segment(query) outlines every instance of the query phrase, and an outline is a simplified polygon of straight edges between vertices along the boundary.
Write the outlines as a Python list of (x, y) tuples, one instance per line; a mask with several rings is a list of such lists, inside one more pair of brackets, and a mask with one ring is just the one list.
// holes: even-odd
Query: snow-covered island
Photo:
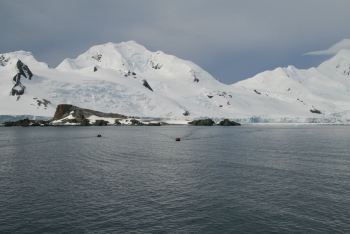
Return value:
[[(251, 78), (229, 85), (220, 82), (196, 64), (159, 51), (153, 53), (134, 41), (118, 43), (108, 43), (94, 46), (74, 59), (65, 59), (55, 68), (50, 68), (45, 62), (38, 62), (30, 52), (19, 51), (0, 54), (0, 122), (8, 121), (12, 118), (17, 121), (22, 115), (29, 119), (51, 119), (60, 103), (65, 103), (83, 110), (92, 110), (96, 114), (83, 115), (85, 120), (92, 124), (99, 120), (98, 124), (126, 124), (134, 119), (143, 123), (187, 124), (192, 121), (202, 119), (212, 119), (216, 124), (225, 119), (242, 123), (350, 123), (350, 50), (343, 50), (317, 67), (303, 70), (290, 66), (261, 73)], [(72, 124), (76, 121), (82, 123), (72, 110), (60, 119), (54, 118), (51, 124)], [(103, 116), (94, 115), (105, 112)]]

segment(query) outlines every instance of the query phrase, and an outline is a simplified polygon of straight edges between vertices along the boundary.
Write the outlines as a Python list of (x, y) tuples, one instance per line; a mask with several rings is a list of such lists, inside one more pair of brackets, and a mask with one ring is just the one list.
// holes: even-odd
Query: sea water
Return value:
[[(199, 127), (177, 126), (147, 127), (27, 127), (0, 128), (0, 233), (165, 233), (260, 233), (265, 232), (288, 233), (350, 233), (350, 126), (254, 125), (239, 127)], [(180, 136), (180, 143), (174, 140)]]

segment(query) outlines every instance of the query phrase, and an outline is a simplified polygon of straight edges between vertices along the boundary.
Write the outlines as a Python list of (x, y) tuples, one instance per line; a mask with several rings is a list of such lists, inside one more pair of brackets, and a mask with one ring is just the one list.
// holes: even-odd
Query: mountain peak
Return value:
[(37, 61), (36, 59), (31, 52), (20, 50), (19, 51), (9, 52), (1, 54), (0, 55), (0, 66), (4, 66), (4, 67), (8, 65), (12, 66), (16, 65), (17, 61), (20, 60), (26, 64), (31, 67), (38, 68), (48, 68), (48, 65), (45, 63)]
[(144, 46), (140, 44), (135, 41), (131, 40), (132, 41), (128, 41), (117, 43), (109, 42), (101, 44), (95, 45), (89, 48), (86, 52), (91, 51), (96, 51), (121, 50), (125, 49), (141, 51), (148, 51)]
[(343, 49), (338, 52), (338, 53), (328, 60), (319, 65), (317, 69), (321, 71), (326, 74), (332, 74), (330, 73), (338, 74), (341, 78), (342, 76), (349, 77), (350, 75), (350, 49)]
[(152, 53), (143, 46), (134, 41), (126, 41), (128, 42), (115, 43), (109, 42), (102, 44), (96, 45), (91, 47), (86, 51), (74, 59), (66, 58), (62, 63), (57, 66), (57, 69), (62, 70), (80, 69), (87, 68), (92, 69), (90, 68), (96, 66), (108, 69), (127, 71), (131, 69), (136, 65), (147, 63), (147, 59)]
[(143, 45), (133, 40), (131, 40), (127, 41), (118, 43), (111, 43), (114, 44), (116, 46), (123, 46), (137, 48), (143, 50), (147, 50)]

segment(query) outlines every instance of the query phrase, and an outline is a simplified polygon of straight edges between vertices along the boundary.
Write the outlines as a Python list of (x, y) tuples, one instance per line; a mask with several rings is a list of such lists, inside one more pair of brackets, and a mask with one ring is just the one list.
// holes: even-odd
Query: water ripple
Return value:
[[(349, 128), (344, 126), (250, 127), (233, 128), (177, 127), (170, 126), (158, 128), (141, 127), (89, 128), (12, 128), (0, 129), (0, 233), (101, 233), (126, 232), (141, 233), (168, 232), (191, 233), (245, 232), (254, 233), (268, 232), (287, 233), (293, 232), (322, 233), (348, 233), (350, 229), (350, 196), (350, 165)], [(174, 141), (174, 137), (183, 137), (180, 143)], [(102, 134), (103, 138), (95, 138), (98, 133)]]

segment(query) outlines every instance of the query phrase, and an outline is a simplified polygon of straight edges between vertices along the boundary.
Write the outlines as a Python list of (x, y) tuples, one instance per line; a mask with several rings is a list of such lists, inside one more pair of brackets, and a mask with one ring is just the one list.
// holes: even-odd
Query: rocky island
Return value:
[[(6, 127), (20, 126), (24, 127), (33, 126), (114, 126), (122, 125), (137, 126), (155, 126), (170, 125), (165, 121), (161, 121), (160, 119), (150, 118), (143, 118), (130, 116), (126, 116), (121, 114), (115, 113), (106, 113), (102, 112), (78, 107), (73, 105), (67, 104), (61, 104), (57, 106), (53, 119), (43, 120), (38, 120), (26, 118), (14, 121), (7, 121), (2, 124)], [(212, 126), (216, 125), (221, 126), (240, 126), (240, 124), (234, 121), (228, 119), (224, 119), (216, 123), (215, 121), (209, 118), (204, 119), (200, 119), (189, 121), (183, 124), (195, 126)]]

